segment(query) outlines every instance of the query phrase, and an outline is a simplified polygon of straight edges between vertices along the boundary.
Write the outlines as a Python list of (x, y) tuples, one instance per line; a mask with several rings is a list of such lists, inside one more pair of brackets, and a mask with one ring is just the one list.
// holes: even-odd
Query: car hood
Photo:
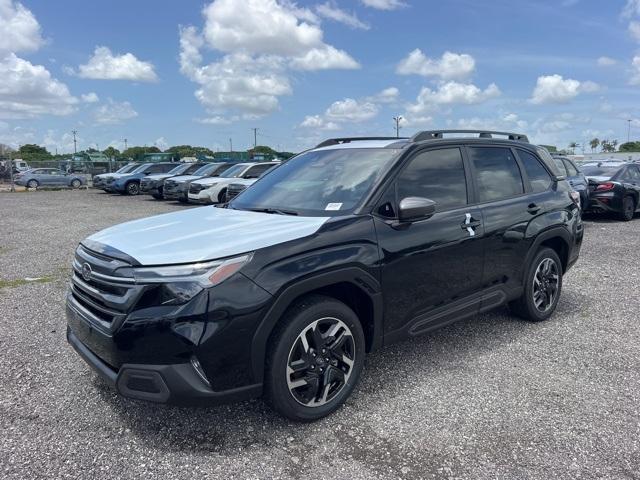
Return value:
[(178, 183), (187, 182), (198, 179), (202, 178), (201, 176), (187, 175), (183, 175), (179, 176), (176, 176), (171, 178), (171, 180)]
[(229, 183), (235, 184), (249, 186), (247, 185), (251, 185), (257, 181), (259, 179), (254, 178), (250, 179), (243, 179), (239, 178), (237, 179), (233, 179), (233, 181)]
[(124, 223), (108, 228), (90, 236), (85, 242), (88, 248), (95, 249), (96, 242), (102, 246), (114, 248), (132, 257), (143, 265), (162, 265), (198, 262), (233, 256), (312, 235), (327, 221), (329, 217), (301, 217), (208, 207), (201, 207), (192, 209), (160, 215)]

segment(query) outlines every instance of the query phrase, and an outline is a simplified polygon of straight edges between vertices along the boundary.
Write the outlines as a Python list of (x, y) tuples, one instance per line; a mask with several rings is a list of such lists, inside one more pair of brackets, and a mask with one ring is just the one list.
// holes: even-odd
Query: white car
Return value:
[(265, 172), (274, 166), (280, 164), (277, 162), (262, 162), (260, 163), (240, 163), (226, 171), (218, 177), (198, 180), (191, 182), (189, 189), (188, 198), (190, 202), (209, 204), (214, 203), (221, 203), (225, 202), (227, 186), (238, 181), (238, 179), (257, 179)]

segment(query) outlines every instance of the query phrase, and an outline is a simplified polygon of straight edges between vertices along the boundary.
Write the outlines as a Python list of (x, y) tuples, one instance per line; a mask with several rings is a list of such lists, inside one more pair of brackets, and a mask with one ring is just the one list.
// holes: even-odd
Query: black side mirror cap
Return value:
[(400, 222), (404, 223), (417, 221), (426, 219), (432, 216), (436, 213), (436, 202), (427, 198), (417, 197), (406, 197), (400, 201), (398, 216)]

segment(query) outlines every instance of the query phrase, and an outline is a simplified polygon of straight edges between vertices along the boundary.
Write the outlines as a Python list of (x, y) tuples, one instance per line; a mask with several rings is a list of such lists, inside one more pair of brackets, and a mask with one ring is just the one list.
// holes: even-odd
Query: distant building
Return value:
[(230, 152), (214, 152), (214, 159), (218, 161), (249, 161), (250, 159), (249, 153), (245, 151), (234, 151)]
[(571, 155), (566, 156), (578, 163), (582, 163), (612, 159), (623, 161), (640, 161), (640, 152), (617, 152), (609, 153), (604, 152), (600, 153), (590, 153)]

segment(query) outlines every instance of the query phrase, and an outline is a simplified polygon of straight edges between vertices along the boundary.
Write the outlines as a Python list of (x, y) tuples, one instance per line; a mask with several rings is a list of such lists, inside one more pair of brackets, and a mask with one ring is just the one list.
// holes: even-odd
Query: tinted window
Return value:
[(533, 191), (535, 193), (544, 191), (548, 189), (552, 182), (551, 178), (546, 170), (535, 156), (528, 152), (523, 150), (518, 150), (518, 154), (526, 172)]
[(606, 165), (599, 166), (585, 166), (581, 168), (585, 176), (596, 176), (610, 178), (614, 176), (620, 169), (620, 165), (612, 166), (604, 166)]
[(253, 167), (250, 168), (245, 174), (245, 178), (257, 178), (262, 175), (262, 174), (274, 166), (271, 164), (265, 164), (263, 165), (257, 165)]
[(575, 166), (569, 161), (567, 160), (563, 160), (564, 163), (566, 167), (568, 174), (568, 176), (575, 176), (579, 175), (579, 173)]
[(160, 169), (160, 173), (166, 173), (171, 171), (171, 170), (176, 167), (172, 164), (163, 164), (159, 165)]
[(554, 161), (556, 164), (559, 170), (561, 175), (568, 175), (567, 168), (565, 167), (567, 167), (562, 159), (555, 157), (554, 156)]
[(149, 174), (162, 173), (166, 172), (166, 165), (158, 164), (156, 164), (151, 166), (145, 170), (145, 173)]
[(495, 147), (472, 147), (468, 149), (472, 163), (475, 166), (480, 202), (494, 201), (515, 196), (523, 193), (524, 190), (520, 171), (515, 159), (512, 154), (510, 149)]
[(629, 166), (625, 175), (625, 178), (632, 181), (639, 181), (640, 179), (640, 170), (635, 166)]
[(408, 197), (421, 197), (430, 199), (436, 202), (438, 211), (464, 206), (467, 202), (467, 193), (465, 173), (461, 153), (458, 148), (453, 148), (428, 151), (418, 154), (400, 174), (397, 181), (398, 200)]
[(202, 167), (202, 164), (196, 163), (188, 165), (188, 167), (181, 173), (184, 175), (191, 175), (195, 172), (200, 168)]

